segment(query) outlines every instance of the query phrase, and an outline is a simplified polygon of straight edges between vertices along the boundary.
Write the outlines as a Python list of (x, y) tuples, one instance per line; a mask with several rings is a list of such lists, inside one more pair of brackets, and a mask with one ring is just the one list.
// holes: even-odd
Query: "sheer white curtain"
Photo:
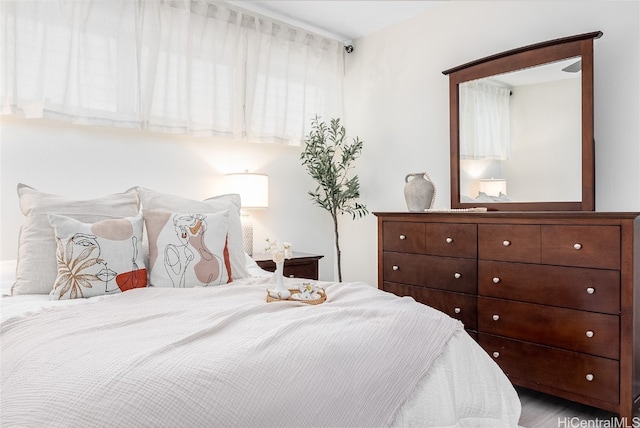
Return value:
[(316, 114), (327, 118), (342, 115), (343, 48), (341, 43), (219, 2), (178, 0), (48, 0), (4, 1), (0, 3), (2, 34), (0, 61), (0, 97), (3, 114), (63, 119), (74, 123), (143, 128), (155, 131), (291, 144), (299, 144)]
[(510, 158), (510, 120), (509, 105), (510, 89), (485, 82), (471, 81), (459, 84), (459, 109), (460, 155), (461, 159), (480, 159), (505, 160)]

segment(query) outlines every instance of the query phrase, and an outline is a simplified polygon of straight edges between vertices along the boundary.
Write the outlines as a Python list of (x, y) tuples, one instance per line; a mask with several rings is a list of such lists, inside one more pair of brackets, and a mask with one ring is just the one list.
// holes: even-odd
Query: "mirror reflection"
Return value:
[(581, 67), (580, 56), (512, 72), (459, 83), (460, 202), (468, 203), (581, 201), (582, 193), (581, 148), (582, 144), (581, 87)]

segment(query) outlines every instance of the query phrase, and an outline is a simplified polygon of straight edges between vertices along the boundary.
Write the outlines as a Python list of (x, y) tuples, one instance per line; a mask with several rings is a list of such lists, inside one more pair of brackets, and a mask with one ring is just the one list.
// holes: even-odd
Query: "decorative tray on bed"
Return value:
[(311, 295), (311, 298), (302, 298), (301, 294), (299, 289), (289, 289), (291, 295), (288, 299), (283, 299), (272, 297), (267, 290), (267, 302), (288, 301), (296, 301), (312, 305), (322, 304), (326, 299), (326, 294), (325, 290), (321, 288), (317, 288)]

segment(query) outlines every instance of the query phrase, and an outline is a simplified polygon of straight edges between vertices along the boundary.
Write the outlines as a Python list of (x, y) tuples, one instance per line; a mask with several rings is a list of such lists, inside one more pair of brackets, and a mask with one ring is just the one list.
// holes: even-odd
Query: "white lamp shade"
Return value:
[(506, 195), (506, 179), (495, 179), (480, 179), (478, 185), (478, 189), (479, 191), (491, 196), (495, 196)]
[(246, 173), (237, 173), (227, 174), (225, 178), (228, 191), (232, 193), (238, 193), (241, 197), (241, 204), (243, 209), (261, 209), (268, 208), (268, 176), (264, 174)]

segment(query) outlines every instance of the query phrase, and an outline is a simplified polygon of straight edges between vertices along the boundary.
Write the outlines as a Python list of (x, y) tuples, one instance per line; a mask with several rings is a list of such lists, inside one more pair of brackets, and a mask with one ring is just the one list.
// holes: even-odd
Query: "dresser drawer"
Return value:
[(544, 385), (557, 389), (613, 403), (619, 403), (619, 363), (614, 360), (557, 349), (498, 337), (478, 332), (478, 340), (480, 344), (499, 365), (513, 383), (529, 387)]
[(318, 280), (318, 262), (313, 263), (299, 264), (291, 263), (287, 266), (288, 259), (284, 264), (283, 274), (285, 277), (298, 278), (313, 279)]
[(518, 262), (540, 263), (541, 258), (540, 229), (540, 225), (504, 225), (482, 224), (478, 226), (478, 258), (485, 260), (514, 261)]
[(427, 282), (428, 266), (426, 256), (417, 254), (389, 252), (383, 252), (383, 280), (392, 282), (422, 286), (426, 286)]
[(571, 266), (580, 266), (597, 268), (620, 269), (620, 228), (616, 226), (580, 226), (544, 225), (541, 230), (542, 254), (542, 263)]
[(478, 264), (478, 293), (484, 296), (564, 307), (612, 314), (616, 315), (620, 313), (620, 272), (612, 270), (592, 269), (491, 261), (480, 260)]
[(388, 282), (383, 282), (383, 289), (400, 296), (409, 296), (418, 302), (422, 303), (447, 314), (451, 317), (460, 320), (464, 325), (466, 329), (475, 330), (477, 317), (476, 304), (476, 300), (475, 296), (426, 288)]
[(477, 292), (477, 260), (469, 259), (389, 252), (383, 252), (383, 275), (384, 281), (429, 287), (474, 294)]
[(478, 315), (478, 331), (575, 351), (587, 353), (613, 359), (619, 359), (620, 332), (618, 316), (567, 309), (484, 297), (478, 297), (477, 305)]
[(477, 224), (435, 223), (428, 223), (426, 226), (426, 254), (456, 257), (477, 258)]
[(425, 253), (425, 223), (403, 222), (383, 222), (383, 247), (385, 251), (391, 251), (413, 253)]
[(427, 282), (428, 287), (477, 295), (477, 263), (476, 259), (469, 259), (448, 257), (426, 256), (429, 264), (429, 278)]

